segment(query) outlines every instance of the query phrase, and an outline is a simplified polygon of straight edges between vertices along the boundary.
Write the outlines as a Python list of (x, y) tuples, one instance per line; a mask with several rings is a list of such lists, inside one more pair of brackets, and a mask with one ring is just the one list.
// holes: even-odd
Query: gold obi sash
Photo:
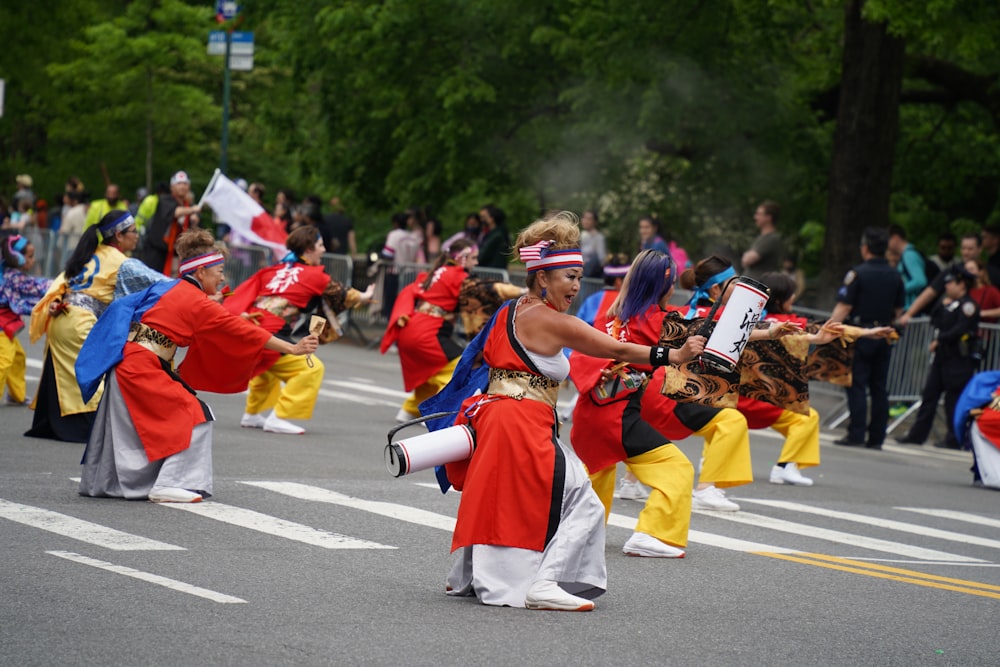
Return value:
[(158, 331), (139, 322), (132, 322), (130, 328), (127, 340), (135, 343), (151, 351), (161, 359), (167, 362), (171, 362), (176, 351), (177, 345), (170, 340), (167, 336)]
[(489, 372), (489, 384), (486, 393), (492, 395), (506, 396), (518, 400), (526, 398), (544, 403), (554, 408), (557, 401), (560, 383), (544, 376), (521, 371), (516, 371), (507, 369), (491, 368)]
[(417, 312), (448, 320), (454, 320), (454, 314), (449, 312), (438, 306), (426, 301), (421, 301), (415, 310)]
[(300, 311), (298, 307), (293, 305), (286, 298), (275, 296), (261, 296), (256, 299), (253, 306), (268, 312), (290, 323), (299, 315)]

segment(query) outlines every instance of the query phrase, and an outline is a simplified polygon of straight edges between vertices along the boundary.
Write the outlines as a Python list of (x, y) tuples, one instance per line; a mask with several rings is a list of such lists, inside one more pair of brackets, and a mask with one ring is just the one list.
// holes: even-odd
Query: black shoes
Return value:
[(849, 436), (845, 436), (833, 441), (835, 445), (864, 448), (876, 450), (882, 450), (882, 443), (875, 444), (849, 440)]
[(907, 434), (907, 435), (894, 438), (895, 442), (899, 444), (908, 445), (922, 445), (923, 441), (919, 441), (911, 437)]

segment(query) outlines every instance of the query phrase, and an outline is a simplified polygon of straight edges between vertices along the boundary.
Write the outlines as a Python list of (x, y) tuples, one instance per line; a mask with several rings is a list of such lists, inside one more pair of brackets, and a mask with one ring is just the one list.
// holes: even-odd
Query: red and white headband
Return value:
[(544, 240), (532, 245), (523, 247), (519, 251), (520, 258), (526, 265), (527, 271), (531, 273), (540, 270), (549, 270), (563, 268), (577, 268), (583, 266), (582, 254), (579, 248), (572, 248), (560, 250), (548, 250), (554, 241)]
[(182, 276), (190, 274), (203, 267), (209, 267), (225, 263), (225, 258), (221, 253), (213, 252), (196, 256), (183, 261), (179, 264), (179, 271)]

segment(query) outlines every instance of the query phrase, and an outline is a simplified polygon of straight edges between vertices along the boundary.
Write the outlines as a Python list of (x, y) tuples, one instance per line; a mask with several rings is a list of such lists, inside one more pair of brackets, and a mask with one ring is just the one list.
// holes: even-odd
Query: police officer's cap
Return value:
[(949, 268), (944, 277), (945, 282), (957, 281), (964, 282), (969, 289), (975, 286), (977, 277), (961, 266), (954, 266)]

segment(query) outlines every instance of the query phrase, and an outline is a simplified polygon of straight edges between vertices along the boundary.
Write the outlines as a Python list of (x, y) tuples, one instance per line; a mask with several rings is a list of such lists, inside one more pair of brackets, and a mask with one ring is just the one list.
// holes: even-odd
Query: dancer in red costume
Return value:
[[(634, 556), (684, 558), (690, 519), (693, 468), (684, 453), (640, 416), (647, 375), (653, 368), (647, 363), (620, 364), (575, 353), (571, 357), (574, 379), (580, 394), (574, 413), (571, 439), (575, 449), (591, 473), (590, 479), (605, 508), (605, 518), (610, 514), (617, 462), (625, 462), (639, 481), (652, 489), (634, 532), (624, 545), (623, 553)], [(608, 310), (607, 333), (620, 342), (637, 342), (640, 329), (651, 328), (653, 345), (659, 336), (660, 325), (658, 315), (671, 297), (675, 272), (670, 256), (655, 250), (645, 250), (635, 259), (615, 300)], [(693, 336), (677, 352), (675, 361), (688, 361), (704, 349), (705, 337)]]
[[(84, 456), (79, 493), (86, 496), (148, 499), (154, 502), (198, 502), (212, 493), (211, 422), (215, 419), (209, 407), (195, 396), (195, 389), (229, 394), (244, 390), (264, 349), (299, 355), (315, 352), (319, 340), (311, 335), (293, 345), (227, 311), (207, 296), (215, 295), (223, 280), (224, 257), (215, 249), (213, 236), (204, 230), (192, 230), (178, 237), (181, 280), (159, 282), (151, 287), (113, 302), (95, 325), (82, 348), (75, 368), (84, 399), (88, 401), (105, 375), (107, 382)], [(171, 365), (177, 346), (188, 347), (187, 355), (176, 373)]]
[[(338, 338), (340, 329), (337, 317), (343, 311), (371, 301), (374, 284), (364, 294), (329, 277), (320, 261), (326, 249), (317, 227), (307, 226), (294, 230), (285, 241), (290, 252), (277, 264), (260, 270), (241, 284), (222, 304), (230, 313), (243, 316), (279, 338), (293, 343), (308, 333), (309, 316), (316, 313), (328, 321), (320, 342), (330, 342)], [(251, 381), (241, 426), (282, 434), (303, 434), (305, 429), (287, 420), (303, 420), (311, 418), (324, 376), (324, 365), (319, 358), (282, 354), (268, 349), (263, 354)]]
[[(451, 244), (428, 272), (420, 273), (414, 282), (404, 288), (397, 297), (380, 348), (384, 355), (395, 342), (399, 353), (405, 389), (413, 392), (405, 401), (395, 419), (401, 423), (420, 416), (419, 404), (436, 393), (450, 381), (455, 367), (463, 350), (453, 338), (454, 325), (463, 289), (468, 289), (466, 282), (474, 279), (468, 273), (478, 264), (478, 248), (471, 239), (458, 239)], [(509, 297), (522, 294), (524, 289), (499, 284), (493, 286)]]
[(603, 593), (607, 584), (604, 550), (604, 510), (576, 453), (559, 440), (555, 406), (559, 386), (570, 370), (561, 348), (568, 346), (593, 356), (657, 365), (678, 359), (681, 352), (621, 343), (566, 313), (580, 289), (582, 258), (579, 248), (579, 229), (572, 213), (562, 213), (534, 223), (520, 233), (515, 245), (528, 270), (527, 295), (500, 308), (486, 337), (482, 360), (489, 366), (489, 384), (484, 394), (471, 396), (464, 402), (457, 421), (471, 424), (477, 435), (477, 449), (470, 460), (446, 466), (449, 480), (462, 493), (452, 547), (460, 553), (446, 583), (450, 595), (476, 595), (483, 604), (586, 612), (594, 608), (593, 598)]

